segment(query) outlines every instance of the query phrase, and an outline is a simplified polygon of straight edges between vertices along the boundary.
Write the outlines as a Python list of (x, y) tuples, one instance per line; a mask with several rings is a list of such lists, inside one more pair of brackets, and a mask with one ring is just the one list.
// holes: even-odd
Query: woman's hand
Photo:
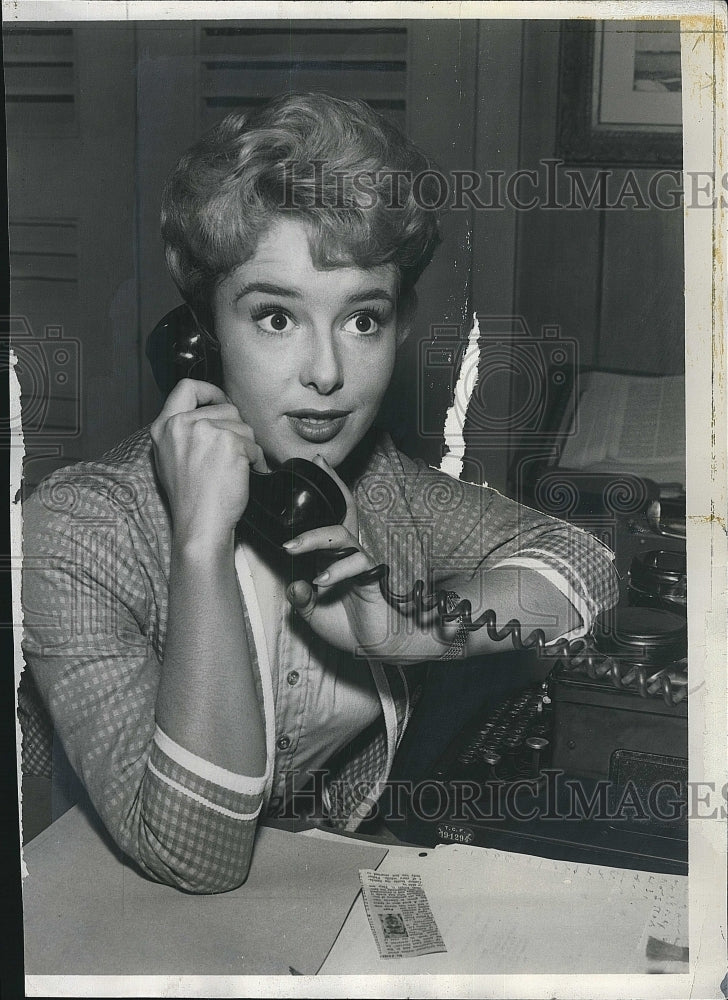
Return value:
[(174, 388), (151, 427), (151, 433), (157, 470), (170, 504), (175, 536), (178, 541), (204, 540), (211, 543), (222, 543), (232, 539), (235, 527), (247, 507), (249, 492), (249, 470), (251, 466), (260, 471), (268, 471), (262, 450), (255, 441), (253, 431), (241, 419), (237, 409), (220, 388), (203, 381), (183, 379)]
[(358, 537), (358, 520), (355, 502), (346, 485), (322, 456), (313, 460), (334, 479), (346, 499), (347, 511), (344, 523), (305, 532), (283, 546), (293, 555), (354, 548), (356, 552), (329, 565), (317, 575), (312, 583), (302, 580), (294, 581), (287, 590), (288, 599), (299, 615), (308, 621), (314, 631), (333, 645), (362, 656), (387, 659), (409, 659), (413, 652), (412, 626), (383, 598), (378, 581), (363, 583), (356, 578), (376, 564), (361, 548)]

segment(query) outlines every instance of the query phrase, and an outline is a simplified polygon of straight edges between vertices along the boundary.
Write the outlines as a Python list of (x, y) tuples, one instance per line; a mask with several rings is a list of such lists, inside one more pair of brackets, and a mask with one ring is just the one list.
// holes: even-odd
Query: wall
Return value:
[[(634, 199), (623, 198), (624, 208), (518, 212), (515, 278), (517, 307), (535, 334), (545, 324), (558, 324), (564, 336), (577, 340), (582, 365), (618, 369), (647, 374), (676, 374), (684, 371), (683, 219), (681, 209), (638, 208)], [(520, 118), (521, 128), (520, 167), (538, 170), (540, 160), (556, 156), (559, 53), (559, 22), (530, 22), (524, 26), (523, 45), (524, 84)], [(648, 192), (650, 179), (657, 169), (626, 164), (619, 167), (609, 165), (608, 202), (617, 202), (628, 171), (632, 169), (641, 192)], [(579, 168), (588, 187), (594, 183), (595, 168)]]
[(123, 22), (101, 26), (57, 23), (49, 27), (15, 31), (5, 43), (12, 321), (21, 384), (28, 395), (25, 425), (26, 474), (35, 481), (56, 465), (99, 454), (139, 426), (136, 257), (134, 234), (135, 147), (134, 28)]

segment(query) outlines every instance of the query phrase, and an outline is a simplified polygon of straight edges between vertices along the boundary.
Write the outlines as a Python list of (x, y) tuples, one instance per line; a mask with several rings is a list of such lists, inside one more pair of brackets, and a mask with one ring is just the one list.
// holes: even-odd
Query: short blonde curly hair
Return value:
[(259, 239), (278, 215), (299, 218), (308, 226), (312, 259), (317, 267), (355, 266), (368, 268), (390, 262), (398, 268), (400, 326), (409, 324), (415, 303), (414, 287), (440, 241), (438, 214), (425, 199), (422, 181), (434, 172), (432, 163), (395, 125), (361, 101), (339, 99), (323, 93), (301, 93), (278, 97), (253, 114), (230, 114), (185, 152), (166, 182), (162, 200), (162, 233), (169, 270), (181, 293), (208, 330), (212, 330), (211, 297), (218, 282), (254, 254)]

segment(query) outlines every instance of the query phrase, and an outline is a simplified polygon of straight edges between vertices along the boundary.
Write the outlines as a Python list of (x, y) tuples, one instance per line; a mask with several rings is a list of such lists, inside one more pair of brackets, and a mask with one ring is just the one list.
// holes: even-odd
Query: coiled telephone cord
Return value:
[[(567, 672), (585, 674), (592, 679), (607, 680), (616, 688), (635, 690), (642, 697), (662, 697), (668, 706), (675, 706), (687, 697), (687, 671), (678, 665), (655, 670), (642, 663), (624, 663), (597, 650), (591, 637), (581, 637), (573, 640), (559, 639), (547, 646), (546, 637), (542, 629), (536, 627), (524, 640), (520, 621), (514, 618), (499, 628), (495, 611), (489, 608), (473, 621), (471, 601), (464, 598), (448, 609), (448, 591), (442, 590), (425, 594), (425, 582), (418, 578), (409, 594), (398, 594), (389, 587), (390, 567), (383, 563), (361, 573), (357, 579), (365, 583), (378, 582), (383, 596), (390, 605), (408, 617), (419, 616), (436, 608), (441, 624), (458, 621), (461, 628), (469, 632), (485, 628), (490, 639), (498, 643), (510, 637), (514, 650), (535, 650), (537, 655), (556, 660), (554, 670), (561, 664)], [(337, 560), (356, 553), (357, 549), (352, 547), (329, 553)]]

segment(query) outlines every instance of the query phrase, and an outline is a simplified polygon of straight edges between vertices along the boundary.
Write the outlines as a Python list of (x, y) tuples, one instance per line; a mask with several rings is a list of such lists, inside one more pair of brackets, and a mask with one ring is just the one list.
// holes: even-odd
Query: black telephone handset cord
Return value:
[[(541, 654), (546, 647), (546, 637), (542, 629), (537, 628), (524, 640), (521, 633), (521, 623), (514, 617), (499, 629), (495, 611), (489, 609), (473, 621), (471, 602), (462, 596), (457, 603), (448, 608), (448, 590), (438, 590), (430, 594), (425, 594), (425, 580), (417, 580), (409, 594), (398, 594), (389, 587), (390, 568), (384, 562), (358, 575), (357, 579), (363, 583), (378, 582), (382, 595), (389, 605), (409, 617), (417, 616), (436, 608), (441, 624), (457, 621), (462, 629), (473, 633), (485, 627), (492, 642), (501, 642), (510, 636), (515, 649), (535, 649)], [(586, 643), (579, 638), (570, 643), (567, 639), (560, 639), (550, 650), (555, 657), (586, 650)], [(337, 560), (355, 554), (357, 548), (338, 549), (333, 554)]]
[[(582, 637), (572, 640), (561, 638), (550, 644), (547, 651), (546, 635), (541, 628), (535, 628), (524, 640), (520, 621), (514, 618), (499, 628), (495, 611), (489, 608), (473, 621), (471, 602), (464, 597), (448, 608), (450, 591), (440, 590), (433, 593), (425, 593), (425, 582), (418, 578), (409, 594), (399, 594), (389, 587), (390, 566), (382, 563), (358, 575), (357, 580), (364, 583), (378, 582), (383, 596), (392, 607), (409, 617), (417, 616), (437, 608), (440, 624), (457, 621), (461, 629), (471, 633), (485, 627), (490, 640), (499, 642), (510, 637), (515, 650), (532, 650), (561, 662), (570, 671), (586, 673), (590, 678), (606, 680), (619, 689), (627, 688), (636, 689), (640, 697), (661, 696), (668, 706), (674, 706), (687, 697), (687, 687), (683, 676), (673, 676), (664, 668), (650, 672), (643, 663), (625, 664), (598, 651), (590, 638)], [(358, 550), (352, 546), (327, 553), (336, 561), (355, 554)]]
[[(499, 629), (495, 611), (489, 608), (473, 621), (471, 601), (461, 597), (457, 604), (448, 607), (448, 591), (440, 590), (433, 593), (425, 593), (425, 582), (418, 578), (409, 594), (398, 594), (389, 587), (390, 566), (382, 563), (358, 575), (357, 580), (364, 583), (378, 582), (383, 596), (391, 606), (409, 617), (421, 615), (436, 608), (441, 624), (457, 621), (462, 629), (472, 632), (485, 627), (491, 641), (501, 642), (510, 636), (515, 650), (534, 649), (541, 655), (546, 647), (546, 636), (542, 629), (536, 628), (523, 640), (521, 622), (514, 618)], [(583, 639), (572, 640), (560, 639), (549, 647), (549, 654), (555, 657), (585, 653), (589, 647)], [(350, 547), (328, 553), (338, 560), (358, 552), (356, 548)]]

